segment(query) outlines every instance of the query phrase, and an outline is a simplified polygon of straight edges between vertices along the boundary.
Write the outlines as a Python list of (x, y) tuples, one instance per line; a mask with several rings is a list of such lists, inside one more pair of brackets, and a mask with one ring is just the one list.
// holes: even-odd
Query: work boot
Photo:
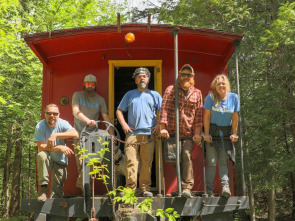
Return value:
[(142, 194), (143, 197), (153, 197), (153, 193), (148, 191), (144, 191)]
[(191, 198), (191, 194), (190, 190), (186, 189), (184, 189), (181, 195), (182, 197), (187, 198)]
[(231, 194), (229, 186), (224, 186), (222, 189), (222, 196), (227, 197), (227, 198), (231, 196)]
[(40, 202), (45, 202), (47, 198), (48, 190), (47, 185), (41, 185), (40, 189), (39, 190), (37, 200)]

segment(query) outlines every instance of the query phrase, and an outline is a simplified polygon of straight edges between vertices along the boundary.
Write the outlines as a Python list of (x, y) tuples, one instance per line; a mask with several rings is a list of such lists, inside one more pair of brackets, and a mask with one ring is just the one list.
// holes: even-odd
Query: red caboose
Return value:
[[(167, 86), (174, 84), (175, 64), (175, 36), (172, 31), (177, 30), (177, 41), (178, 63), (179, 67), (187, 63), (191, 65), (197, 73), (195, 77), (196, 87), (202, 91), (204, 98), (210, 89), (210, 84), (216, 74), (227, 71), (227, 63), (244, 35), (206, 29), (168, 25), (134, 24), (98, 26), (55, 31), (48, 33), (39, 33), (26, 36), (25, 41), (42, 62), (43, 66), (42, 111), (47, 104), (52, 103), (58, 104), (62, 118), (68, 120), (73, 126), (73, 118), (71, 105), (73, 92), (81, 90), (84, 76), (91, 73), (97, 77), (97, 93), (106, 99), (111, 122), (120, 129), (115, 114), (116, 109), (123, 96), (127, 91), (136, 88), (132, 76), (135, 69), (140, 66), (148, 67), (152, 74), (149, 88), (157, 91), (162, 94)], [(161, 189), (165, 196), (177, 190), (177, 180), (175, 170), (172, 164), (167, 162), (159, 154), (158, 148), (163, 148), (155, 142), (156, 146), (152, 177), (153, 181), (152, 186), (154, 191)], [(203, 192), (202, 155), (201, 147), (196, 144), (193, 153), (195, 184), (193, 190), (197, 192)], [(82, 193), (72, 184), (76, 182), (77, 173), (74, 156), (69, 160), (68, 177), (64, 187), (65, 196), (78, 196)], [(125, 35), (130, 32), (134, 33), (135, 41), (130, 43), (126, 42)], [(232, 193), (234, 193), (234, 174), (230, 172)], [(221, 191), (220, 182), (217, 177), (215, 193)], [(96, 188), (96, 194), (101, 195), (105, 193), (104, 188)], [(181, 215), (190, 215), (188, 210)], [(159, 187), (159, 176), (161, 180), (161, 187)], [(160, 156), (162, 163), (158, 161)], [(165, 186), (162, 185), (165, 179)]]

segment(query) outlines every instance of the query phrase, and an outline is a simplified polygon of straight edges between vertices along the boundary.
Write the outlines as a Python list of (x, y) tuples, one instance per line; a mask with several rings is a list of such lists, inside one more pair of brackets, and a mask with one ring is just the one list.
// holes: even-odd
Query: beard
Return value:
[(50, 116), (47, 120), (47, 124), (50, 126), (54, 126), (56, 123), (56, 119), (51, 117)]
[(95, 95), (95, 89), (97, 88), (84, 88), (84, 91), (86, 95), (91, 97)]
[(181, 88), (185, 90), (187, 90), (192, 86), (194, 86), (195, 82), (193, 77), (189, 78), (183, 78), (179, 77), (178, 80), (178, 82)]
[(141, 89), (147, 89), (148, 85), (147, 83), (142, 82), (138, 84), (138, 87)]

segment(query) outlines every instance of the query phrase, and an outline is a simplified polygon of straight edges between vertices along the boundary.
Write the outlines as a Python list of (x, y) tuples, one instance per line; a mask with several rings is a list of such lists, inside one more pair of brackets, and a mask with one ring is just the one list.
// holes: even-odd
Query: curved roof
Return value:
[[(178, 30), (178, 46), (179, 52), (190, 52), (215, 56), (220, 56), (224, 57), (224, 61), (228, 60), (234, 49), (234, 44), (238, 44), (242, 39), (244, 35), (208, 29), (202, 29), (182, 26), (155, 24), (150, 25), (144, 24), (123, 24), (120, 26), (114, 25), (96, 26), (67, 29), (41, 33), (32, 34), (25, 36), (25, 41), (44, 64), (48, 64), (51, 59), (74, 54), (85, 53), (108, 50), (119, 51), (127, 49), (138, 50), (147, 54), (149, 50), (155, 51), (159, 50), (170, 51), (174, 49), (173, 31)], [(129, 44), (124, 41), (125, 34), (129, 32), (135, 33), (135, 41)]]

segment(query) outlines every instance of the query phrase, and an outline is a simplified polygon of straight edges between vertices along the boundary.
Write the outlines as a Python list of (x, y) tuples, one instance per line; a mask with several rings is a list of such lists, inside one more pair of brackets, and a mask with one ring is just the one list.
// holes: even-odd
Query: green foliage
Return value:
[(168, 208), (164, 211), (163, 209), (157, 209), (157, 210), (156, 216), (161, 216), (159, 217), (163, 218), (167, 217), (169, 221), (176, 221), (177, 218), (180, 218), (180, 215), (172, 208)]
[(137, 205), (137, 208), (138, 206), (141, 210), (141, 213), (148, 212), (146, 213), (153, 214), (153, 210), (151, 209), (153, 200), (148, 197), (146, 198), (145, 198), (142, 202)]
[[(109, 195), (115, 196), (113, 200), (115, 204), (116, 203), (120, 203), (121, 202), (125, 204), (131, 204), (131, 205), (135, 204), (138, 200), (138, 199), (135, 195), (135, 191), (131, 189), (120, 186), (116, 190), (112, 191), (109, 192)], [(118, 192), (119, 191), (123, 193), (123, 196), (116, 196), (116, 192)]]

